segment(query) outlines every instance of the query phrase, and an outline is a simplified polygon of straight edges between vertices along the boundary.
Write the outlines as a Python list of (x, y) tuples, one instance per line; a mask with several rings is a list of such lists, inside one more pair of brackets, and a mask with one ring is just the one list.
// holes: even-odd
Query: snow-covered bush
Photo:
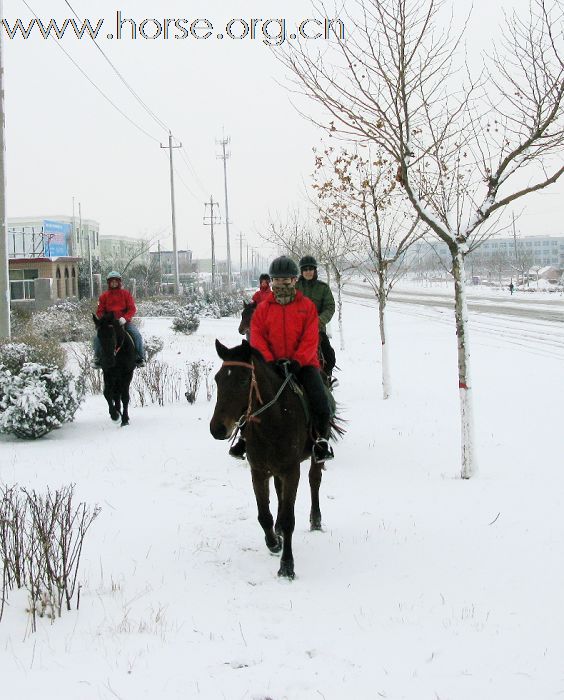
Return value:
[(65, 342), (85, 340), (93, 335), (93, 326), (91, 317), (85, 311), (84, 306), (71, 302), (66, 302), (51, 307), (45, 311), (33, 314), (32, 324), (35, 333), (45, 338), (55, 339), (61, 342)]
[(144, 338), (144, 343), (145, 353), (147, 361), (151, 361), (159, 352), (161, 352), (164, 346), (164, 341), (157, 336), (154, 335)]
[(202, 315), (218, 318), (230, 316), (240, 313), (243, 300), (247, 300), (245, 293), (239, 290), (231, 292), (227, 292), (223, 290), (210, 290), (204, 294), (205, 305), (202, 311)]
[(66, 358), (64, 350), (58, 341), (47, 339), (31, 335), (27, 335), (19, 337), (12, 342), (0, 341), (0, 365), (14, 374), (19, 373), (25, 363), (38, 363), (46, 365), (54, 365), (61, 369), (65, 368)]
[(71, 422), (84, 397), (84, 383), (82, 379), (75, 380), (72, 374), (55, 366), (35, 363), (25, 363), (18, 374), (14, 375), (4, 367), (0, 367), (0, 432), (13, 434), (21, 438), (39, 438), (66, 422)]
[(182, 309), (182, 303), (177, 299), (158, 299), (154, 300), (148, 300), (137, 303), (137, 315), (141, 317), (152, 317), (175, 316), (181, 307)]
[(192, 334), (197, 330), (200, 324), (199, 318), (192, 308), (183, 308), (178, 311), (173, 320), (172, 328), (176, 332), (180, 332), (186, 334)]

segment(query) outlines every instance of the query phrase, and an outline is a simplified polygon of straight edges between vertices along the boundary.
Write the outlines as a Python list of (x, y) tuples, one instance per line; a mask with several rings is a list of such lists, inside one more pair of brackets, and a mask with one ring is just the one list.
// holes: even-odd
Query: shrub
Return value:
[(173, 320), (172, 328), (176, 332), (180, 332), (186, 334), (192, 334), (197, 330), (200, 324), (199, 318), (192, 308), (184, 308), (179, 310)]
[(54, 365), (60, 369), (64, 369), (66, 362), (66, 355), (63, 348), (58, 341), (51, 339), (47, 339), (32, 335), (19, 336), (15, 342), (6, 341), (0, 342), (0, 365), (2, 365), (14, 375), (20, 372), (25, 363), (37, 363), (47, 365)]
[(144, 345), (146, 357), (147, 361), (151, 361), (158, 353), (162, 351), (164, 344), (163, 340), (155, 335), (144, 338)]
[(76, 303), (69, 302), (54, 306), (46, 310), (33, 315), (32, 322), (35, 333), (45, 338), (55, 339), (61, 342), (65, 342), (85, 340), (91, 337), (93, 333), (93, 327), (91, 317), (84, 312), (84, 307)]
[(137, 305), (137, 315), (143, 317), (160, 317), (175, 316), (182, 307), (182, 303), (177, 299), (158, 299), (156, 300), (149, 300), (141, 302)]
[(11, 433), (21, 438), (35, 439), (43, 436), (64, 423), (72, 421), (84, 397), (84, 383), (82, 379), (75, 380), (72, 374), (55, 366), (44, 365), (36, 363), (25, 363), (16, 376), (4, 367), (0, 367), (0, 432)]

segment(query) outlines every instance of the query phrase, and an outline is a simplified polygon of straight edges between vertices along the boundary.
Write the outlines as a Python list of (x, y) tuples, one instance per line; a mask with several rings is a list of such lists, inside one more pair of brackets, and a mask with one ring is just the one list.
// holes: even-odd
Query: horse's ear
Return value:
[(215, 342), (216, 351), (219, 357), (223, 360), (225, 360), (227, 356), (228, 348), (221, 343), (217, 338)]

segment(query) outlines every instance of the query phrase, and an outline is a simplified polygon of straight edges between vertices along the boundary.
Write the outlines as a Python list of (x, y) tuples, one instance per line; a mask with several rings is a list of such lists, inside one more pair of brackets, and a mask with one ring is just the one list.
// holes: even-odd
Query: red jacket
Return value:
[(256, 303), (257, 304), (261, 302), (266, 300), (270, 295), (271, 293), (271, 289), (269, 288), (265, 290), (261, 289), (257, 290), (252, 297), (252, 301)]
[(272, 292), (264, 302), (259, 304), (252, 317), (251, 324), (251, 343), (253, 347), (260, 351), (266, 361), (271, 361), (285, 358), (299, 362), (301, 366), (312, 366), (319, 367), (318, 352), (319, 335), (317, 310), (314, 303), (297, 290), (295, 300), (283, 306), (277, 302)]
[(123, 316), (129, 324), (136, 312), (136, 306), (133, 298), (129, 291), (121, 288), (109, 289), (101, 294), (99, 298), (96, 314), (99, 318), (105, 313), (113, 313), (116, 319)]

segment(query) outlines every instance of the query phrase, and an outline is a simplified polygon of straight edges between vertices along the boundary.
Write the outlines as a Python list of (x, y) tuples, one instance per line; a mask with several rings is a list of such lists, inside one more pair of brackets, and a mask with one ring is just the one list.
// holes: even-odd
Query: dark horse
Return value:
[[(215, 378), (217, 386), (217, 400), (210, 426), (211, 435), (218, 440), (228, 440), (244, 422), (247, 458), (251, 468), (252, 481), (258, 509), (258, 520), (264, 531), (267, 548), (273, 553), (282, 553), (278, 576), (294, 579), (294, 561), (292, 551), (292, 537), (295, 523), (294, 508), (300, 473), (300, 463), (312, 456), (312, 439), (304, 409), (299, 396), (287, 385), (279, 392), (285, 380), (279, 373), (263, 360), (262, 355), (244, 340), (240, 346), (229, 349), (216, 340), (216, 350), (223, 363)], [(311, 496), (310, 524), (312, 530), (321, 530), (321, 518), (319, 496), (323, 464), (312, 461), (309, 472)], [(275, 524), (269, 506), (269, 478), (273, 476), (278, 502), (277, 515)]]
[(113, 314), (106, 314), (101, 318), (93, 317), (101, 347), (100, 363), (102, 367), (104, 380), (104, 396), (108, 404), (110, 417), (113, 421), (117, 421), (121, 418), (121, 427), (129, 424), (128, 406), (129, 402), (129, 387), (132, 379), (135, 366), (136, 356), (133, 340), (114, 317)]
[(239, 326), (238, 331), (241, 335), (245, 335), (246, 339), (249, 340), (250, 332), (250, 326), (252, 317), (257, 305), (256, 302), (251, 301), (250, 303), (243, 302), (243, 309)]

